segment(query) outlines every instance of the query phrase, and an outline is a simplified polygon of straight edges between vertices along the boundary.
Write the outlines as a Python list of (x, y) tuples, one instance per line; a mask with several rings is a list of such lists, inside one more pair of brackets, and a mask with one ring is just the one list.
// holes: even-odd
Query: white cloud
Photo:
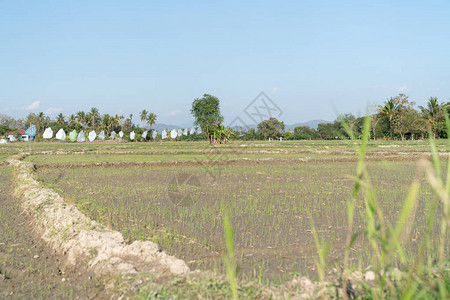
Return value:
[(51, 115), (59, 113), (63, 111), (63, 108), (49, 107), (44, 113), (48, 115)]
[(33, 102), (33, 103), (29, 105), (24, 107), (27, 110), (34, 110), (40, 107), (40, 101), (37, 101)]
[(1, 111), (7, 112), (10, 111), (28, 111), (35, 110), (40, 107), (40, 101), (35, 101), (29, 105), (19, 106), (7, 107), (2, 109)]
[(402, 93), (406, 92), (410, 90), (407, 86), (402, 86), (398, 88), (397, 87), (397, 92)]
[(182, 115), (185, 113), (181, 110), (176, 110), (172, 111), (167, 114), (169, 116), (173, 116), (171, 117), (175, 116)]
[(279, 87), (273, 87), (272, 90), (273, 93), (276, 93), (279, 89)]

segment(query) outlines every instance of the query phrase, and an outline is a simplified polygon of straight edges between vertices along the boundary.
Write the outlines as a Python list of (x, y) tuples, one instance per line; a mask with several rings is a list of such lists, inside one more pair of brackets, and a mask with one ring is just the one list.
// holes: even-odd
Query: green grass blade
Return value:
[(227, 276), (229, 281), (230, 287), (232, 294), (234, 300), (238, 300), (238, 294), (236, 278), (236, 268), (234, 254), (234, 242), (233, 231), (230, 219), (228, 215), (225, 215), (224, 220), (224, 227), (225, 239), (227, 251), (227, 255), (224, 260), (225, 261), (226, 269)]

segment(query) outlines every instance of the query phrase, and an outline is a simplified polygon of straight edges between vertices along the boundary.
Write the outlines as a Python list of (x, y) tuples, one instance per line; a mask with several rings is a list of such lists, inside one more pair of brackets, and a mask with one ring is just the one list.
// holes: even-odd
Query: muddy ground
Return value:
[(45, 245), (37, 233), (33, 231), (33, 218), (21, 209), (19, 200), (13, 197), (11, 193), (13, 185), (10, 168), (0, 166), (0, 299), (7, 299), (109, 299), (110, 295), (101, 283), (93, 278), (93, 274), (86, 271), (86, 266), (80, 264), (73, 270), (64, 269), (63, 258), (53, 253), (51, 249)]

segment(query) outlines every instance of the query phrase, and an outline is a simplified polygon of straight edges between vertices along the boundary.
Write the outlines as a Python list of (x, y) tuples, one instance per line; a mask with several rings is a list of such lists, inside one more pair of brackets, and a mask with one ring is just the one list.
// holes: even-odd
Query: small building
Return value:
[(14, 141), (16, 140), (15, 136), (18, 134), (22, 135), (21, 136), (21, 140), (24, 141), (29, 141), (29, 137), (24, 129), (19, 129), (13, 132), (10, 132), (6, 134), (7, 139), (9, 139), (9, 141)]

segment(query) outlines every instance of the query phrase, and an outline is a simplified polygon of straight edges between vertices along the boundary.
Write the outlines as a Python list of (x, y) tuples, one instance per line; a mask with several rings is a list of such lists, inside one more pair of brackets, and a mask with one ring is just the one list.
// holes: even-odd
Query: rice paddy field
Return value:
[[(235, 253), (239, 278), (258, 282), (264, 285), (279, 285), (287, 282), (298, 274), (318, 278), (317, 251), (314, 234), (327, 245), (326, 263), (330, 268), (340, 266), (344, 258), (348, 228), (347, 200), (351, 199), (355, 183), (359, 141), (304, 141), (262, 142), (234, 141), (227, 145), (211, 147), (205, 142), (91, 143), (78, 144), (66, 143), (44, 143), (12, 144), (0, 147), (0, 162), (10, 155), (19, 152), (31, 153), (24, 159), (35, 164), (37, 178), (43, 184), (54, 189), (88, 216), (110, 228), (121, 232), (130, 242), (136, 240), (150, 240), (156, 242), (164, 251), (186, 261), (190, 268), (225, 273), (223, 258), (226, 253), (224, 234), (224, 216), (229, 214), (234, 232)], [(429, 141), (411, 141), (401, 142), (371, 141), (367, 149), (367, 167), (382, 215), (387, 224), (395, 227), (411, 183), (416, 178), (420, 183), (417, 204), (408, 220), (412, 231), (402, 240), (403, 250), (412, 257), (418, 252), (427, 227), (431, 226), (432, 240), (427, 258), (431, 261), (436, 258), (440, 223), (430, 223), (427, 217), (429, 211), (437, 208), (436, 221), (440, 216), (437, 198), (422, 174), (417, 175), (418, 160), (432, 160)], [(351, 229), (356, 238), (349, 252), (349, 265), (353, 268), (371, 266), (373, 257), (369, 254), (370, 244), (364, 236), (366, 228), (364, 195), (358, 195), (355, 201), (354, 221)], [(442, 161), (442, 170), (446, 169), (446, 160), (449, 154), (447, 141), (437, 141), (436, 149)], [(450, 243), (447, 235), (444, 247), (445, 253), (450, 253)]]

